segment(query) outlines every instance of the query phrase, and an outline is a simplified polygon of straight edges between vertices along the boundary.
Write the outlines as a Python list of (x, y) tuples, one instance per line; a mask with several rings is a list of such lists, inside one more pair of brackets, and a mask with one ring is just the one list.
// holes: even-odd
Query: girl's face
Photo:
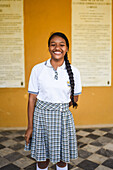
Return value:
[(60, 60), (63, 59), (64, 61), (64, 56), (67, 51), (68, 51), (68, 47), (67, 47), (65, 39), (61, 38), (63, 37), (58, 36), (54, 36), (50, 41), (49, 51), (51, 55), (52, 59), (56, 60)]

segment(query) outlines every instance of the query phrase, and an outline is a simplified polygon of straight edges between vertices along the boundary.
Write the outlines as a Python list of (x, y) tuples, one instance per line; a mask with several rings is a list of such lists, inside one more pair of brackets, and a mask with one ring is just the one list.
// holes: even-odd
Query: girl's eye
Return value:
[[(62, 44), (59, 46), (63, 47), (65, 45)], [(55, 46), (55, 44), (51, 44), (51, 46)]]

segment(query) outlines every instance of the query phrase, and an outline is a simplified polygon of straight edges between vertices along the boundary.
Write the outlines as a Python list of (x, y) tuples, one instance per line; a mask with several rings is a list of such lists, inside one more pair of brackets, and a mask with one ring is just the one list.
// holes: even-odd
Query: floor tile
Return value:
[(96, 141), (91, 142), (90, 145), (93, 145), (99, 147), (103, 146), (101, 143), (95, 140)]
[(77, 166), (86, 170), (93, 170), (100, 165), (98, 164), (88, 160), (85, 160), (83, 161), (77, 165)]
[(81, 149), (88, 151), (89, 152), (95, 153), (93, 152), (95, 152), (100, 149), (98, 148), (100, 147), (97, 147), (89, 144), (85, 146)]
[(48, 169), (52, 170), (56, 169), (56, 164), (53, 164), (51, 161), (48, 166), (49, 168)]
[(4, 157), (5, 156), (8, 154), (13, 153), (15, 151), (9, 148), (3, 148), (5, 149), (1, 149), (0, 152), (0, 156)]
[(0, 168), (8, 164), (10, 164), (10, 160), (9, 162), (6, 158), (0, 157)]
[(78, 141), (77, 144), (78, 144), (78, 148), (81, 148), (87, 145), (88, 144), (84, 144), (84, 143)]
[(113, 139), (113, 134), (112, 133), (108, 133), (103, 136), (108, 137), (112, 139)]
[(112, 150), (113, 152), (113, 143), (109, 143), (104, 146), (102, 147), (105, 149)]
[(34, 163), (35, 161), (32, 160), (26, 157), (22, 157), (24, 158), (21, 158), (14, 162), (14, 164), (21, 168), (24, 168)]
[(4, 136), (0, 134), (0, 137), (2, 137)]
[[(47, 170), (53, 170), (51, 167)], [(54, 170), (55, 170), (55, 169), (54, 168)]]
[(11, 163), (12, 164), (9, 164), (1, 168), (0, 169), (1, 170), (19, 170), (21, 169), (17, 166)]
[(87, 132), (81, 130), (75, 134), (82, 136), (86, 136), (90, 134), (91, 133)]
[(1, 144), (0, 145), (0, 149), (6, 148), (5, 147), (5, 146)]
[(71, 160), (73, 164), (77, 165), (78, 164), (84, 160), (83, 158), (79, 157), (77, 159), (73, 160)]
[(25, 146), (19, 143), (16, 144), (12, 146), (10, 146), (8, 147), (16, 151), (17, 150), (18, 150), (24, 147)]
[(51, 170), (55, 170), (56, 169), (56, 165), (54, 164), (48, 168)]
[(30, 156), (32, 155), (30, 154), (26, 156), (28, 158), (34, 161), (36, 160)]
[(25, 145), (25, 140), (21, 141), (19, 143), (23, 145)]
[(96, 152), (96, 153), (104, 156), (109, 157), (113, 156), (113, 151), (108, 150), (103, 148), (101, 148), (101, 149)]
[(4, 136), (3, 136), (1, 137), (0, 138), (0, 142), (2, 142), (7, 140), (10, 139)]
[(100, 130), (108, 132), (113, 128), (100, 128)]
[(5, 131), (1, 131), (0, 134), (4, 135), (5, 136), (10, 135), (8, 134), (12, 134), (12, 131), (8, 130), (3, 130)]
[(7, 136), (9, 139), (12, 139), (21, 135), (15, 132), (10, 134)]
[[(74, 166), (68, 163), (68, 169), (70, 169), (74, 168)], [(55, 165), (55, 167), (56, 167), (56, 166)]]
[(107, 132), (99, 130), (100, 129), (96, 129), (96, 130), (92, 132), (92, 134), (102, 136), (106, 134)]
[(80, 131), (80, 129), (76, 128), (76, 132)]
[(0, 143), (5, 146), (7, 146), (5, 147), (11, 146), (15, 144), (17, 144), (17, 142), (13, 140), (10, 139), (2, 142)]
[(113, 134), (113, 128), (108, 132), (111, 133)]
[(30, 155), (31, 151), (24, 151), (23, 147), (22, 149), (18, 150), (19, 153), (25, 156)]
[(70, 169), (72, 170), (84, 170), (82, 168), (76, 167), (74, 168)]
[(26, 130), (18, 130), (17, 133), (21, 135), (24, 135)]
[(79, 135), (76, 135), (77, 139), (77, 140), (83, 137)]
[(87, 137), (92, 139), (96, 139), (100, 137), (99, 135), (90, 134), (85, 137)]
[(10, 161), (13, 162), (23, 157), (23, 155), (17, 152), (14, 152), (9, 154), (4, 157), (5, 158)]
[(89, 151), (85, 151), (81, 149), (78, 151), (78, 153), (79, 157), (84, 158), (90, 157), (89, 156), (93, 153), (87, 152)]
[(16, 141), (18, 142), (23, 141), (26, 139), (22, 136), (18, 136), (12, 139)]
[(109, 159), (107, 160), (101, 164), (105, 166), (113, 169), (113, 159)]
[(77, 141), (82, 142), (88, 144), (94, 141), (93, 139), (86, 137), (84, 137), (80, 139)]
[(26, 170), (36, 170), (36, 163), (34, 163), (24, 168)]
[(102, 165), (100, 165), (94, 170), (113, 170), (110, 168), (106, 167)]
[(73, 163), (71, 159), (69, 164), (68, 162), (68, 164), (74, 166), (72, 168), (76, 167), (75, 166), (75, 161), (78, 159), (74, 159)]
[(102, 145), (106, 145), (106, 144), (111, 142), (111, 139), (107, 137), (103, 136), (100, 137), (96, 140), (102, 144)]
[(94, 130), (96, 129), (87, 128), (81, 130), (85, 131), (90, 132), (96, 131)]
[(99, 164), (102, 164), (105, 160), (109, 159), (106, 157), (95, 153), (93, 154), (86, 159), (89, 160)]

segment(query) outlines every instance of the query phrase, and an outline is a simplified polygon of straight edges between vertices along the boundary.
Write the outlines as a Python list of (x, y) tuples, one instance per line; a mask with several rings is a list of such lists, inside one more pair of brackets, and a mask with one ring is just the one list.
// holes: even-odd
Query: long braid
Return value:
[(75, 106), (77, 109), (78, 104), (75, 102), (74, 101), (74, 84), (75, 86), (73, 74), (70, 63), (69, 62), (67, 55), (67, 51), (64, 57), (65, 62), (68, 75), (69, 75), (69, 77), (71, 88), (71, 100), (74, 108)]

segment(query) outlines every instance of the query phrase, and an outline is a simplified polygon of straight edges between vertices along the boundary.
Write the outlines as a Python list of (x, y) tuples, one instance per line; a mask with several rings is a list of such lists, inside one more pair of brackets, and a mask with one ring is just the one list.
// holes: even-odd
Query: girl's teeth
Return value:
[(53, 52), (56, 54), (61, 54), (61, 52)]

